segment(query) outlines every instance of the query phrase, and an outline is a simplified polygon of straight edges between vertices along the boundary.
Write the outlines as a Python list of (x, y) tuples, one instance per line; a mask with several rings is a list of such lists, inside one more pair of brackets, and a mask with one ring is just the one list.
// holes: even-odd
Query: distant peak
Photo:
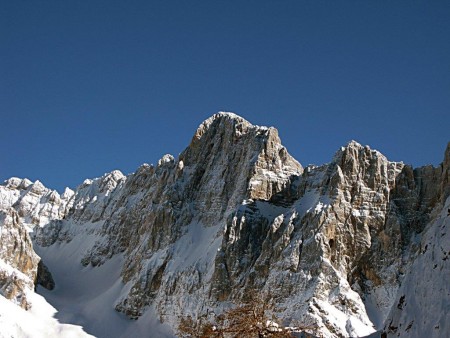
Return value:
[(367, 156), (373, 158), (379, 158), (385, 161), (390, 161), (382, 153), (375, 149), (371, 149), (370, 146), (366, 145), (365, 146), (354, 140), (352, 140), (347, 143), (347, 145), (340, 148), (336, 153), (334, 157), (333, 162), (340, 161), (342, 157), (349, 158), (356, 158), (361, 157), (363, 153)]
[(111, 178), (117, 181), (124, 178), (126, 176), (119, 170), (114, 170), (108, 173), (106, 173), (102, 176), (105, 178)]
[(158, 167), (160, 167), (166, 164), (170, 163), (174, 163), (175, 159), (174, 158), (171, 154), (165, 154), (158, 162)]
[(33, 182), (26, 178), (23, 179), (15, 177), (10, 177), (12, 178), (7, 179), (4, 183), (5, 186), (11, 189), (14, 189), (25, 190), (29, 188), (34, 192), (37, 193), (42, 193), (48, 190), (38, 179), (34, 182)]
[(4, 181), (4, 185), (5, 185), (12, 188), (19, 188), (25, 189), (29, 186), (33, 184), (33, 182), (26, 178), (23, 179), (15, 177), (12, 177)]
[(62, 195), (60, 196), (64, 199), (67, 200), (71, 198), (75, 193), (73, 190), (68, 187), (66, 187)]
[[(21, 179), (16, 177), (12, 177), (4, 181), (4, 185), (8, 187), (9, 188), (18, 188), (21, 184), (24, 181)], [(31, 180), (30, 183), (31, 185)]]

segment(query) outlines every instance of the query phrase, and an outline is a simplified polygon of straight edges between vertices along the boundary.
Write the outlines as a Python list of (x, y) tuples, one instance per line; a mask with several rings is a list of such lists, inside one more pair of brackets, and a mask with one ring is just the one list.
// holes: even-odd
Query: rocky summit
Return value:
[(143, 165), (127, 177), (117, 170), (98, 178), (86, 180), (73, 191), (68, 189), (61, 195), (40, 183), (18, 178), (8, 179), (0, 188), (0, 337), (94, 336), (99, 337), (175, 337), (181, 318), (214, 319), (228, 309), (245, 302), (249, 295), (256, 295), (283, 326), (302, 328), (303, 333), (318, 337), (448, 337), (450, 332), (450, 143), (440, 166), (413, 168), (400, 162), (392, 162), (379, 152), (354, 141), (339, 149), (328, 164), (303, 168), (281, 143), (277, 129), (257, 126), (232, 113), (218, 113), (201, 123), (190, 144), (177, 158), (167, 154), (155, 165)]

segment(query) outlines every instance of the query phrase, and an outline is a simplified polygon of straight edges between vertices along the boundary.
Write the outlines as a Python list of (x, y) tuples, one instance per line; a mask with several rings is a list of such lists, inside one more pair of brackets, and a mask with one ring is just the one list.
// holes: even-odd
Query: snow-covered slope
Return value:
[(0, 296), (0, 338), (23, 337), (37, 338), (60, 337), (69, 338), (94, 337), (88, 334), (79, 326), (67, 324), (63, 324), (53, 317), (57, 310), (49, 304), (43, 297), (29, 290), (27, 297), (33, 306), (27, 311), (10, 302), (5, 298)]
[[(135, 173), (125, 176), (117, 170), (93, 180), (86, 180), (74, 191), (67, 190), (62, 196), (28, 180), (10, 179), (0, 189), (0, 209), (18, 213), (16, 227), (31, 228), (34, 250), (48, 267), (56, 284), (54, 290), (46, 290), (39, 286), (37, 291), (59, 311), (54, 315), (60, 322), (82, 326), (85, 332), (100, 337), (126, 337), (131, 336), (172, 337), (181, 316), (214, 317), (233, 303), (237, 303), (256, 290), (271, 306), (271, 310), (286, 321), (282, 324), (310, 326), (314, 334), (326, 337), (361, 337), (382, 329), (389, 335), (405, 334), (419, 338), (432, 327), (436, 336), (448, 333), (447, 315), (450, 302), (448, 288), (443, 281), (449, 279), (448, 255), (449, 250), (447, 214), (450, 176), (450, 144), (442, 166), (413, 169), (401, 163), (391, 162), (378, 152), (353, 141), (339, 150), (329, 164), (304, 169), (282, 146), (276, 129), (256, 126), (231, 113), (219, 113), (201, 123), (190, 144), (177, 159), (166, 154), (156, 166), (142, 165)], [(36, 268), (36, 277), (46, 286), (49, 276)], [(15, 253), (10, 251), (4, 256), (5, 265), (13, 264), (6, 259)], [(418, 271), (425, 271), (431, 276), (424, 281)], [(419, 289), (426, 286), (431, 296)], [(424, 307), (417, 311), (415, 304)]]
[(449, 303), (450, 293), (450, 266), (447, 262), (450, 258), (450, 218), (447, 211), (450, 207), (450, 198), (447, 198), (444, 209), (437, 216), (425, 229), (423, 234), (418, 241), (420, 248), (419, 254), (406, 271), (404, 279), (397, 293), (394, 304), (387, 319), (385, 328), (389, 335), (397, 337), (421, 337), (426, 332), (428, 337), (446, 337), (450, 331), (450, 307)]

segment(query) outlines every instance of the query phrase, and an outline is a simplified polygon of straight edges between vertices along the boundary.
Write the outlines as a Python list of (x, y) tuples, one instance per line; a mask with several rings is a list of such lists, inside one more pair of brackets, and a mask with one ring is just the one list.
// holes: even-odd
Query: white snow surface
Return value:
[(61, 323), (58, 319), (54, 318), (57, 310), (52, 306), (41, 296), (30, 290), (26, 295), (33, 305), (31, 309), (27, 311), (16, 305), (2, 296), (0, 296), (0, 338), (33, 338), (62, 337), (66, 338), (93, 337), (85, 332), (81, 326)]
[[(435, 220), (428, 225), (421, 240), (421, 252), (409, 268), (397, 294), (395, 306), (393, 306), (386, 323), (386, 327), (389, 337), (427, 337), (432, 338), (448, 337), (450, 330), (450, 307), (448, 301), (450, 294), (450, 268), (448, 261), (450, 254), (450, 217), (446, 214), (450, 206), (450, 196), (446, 201), (445, 206)], [(440, 274), (440, 278), (433, 277)]]

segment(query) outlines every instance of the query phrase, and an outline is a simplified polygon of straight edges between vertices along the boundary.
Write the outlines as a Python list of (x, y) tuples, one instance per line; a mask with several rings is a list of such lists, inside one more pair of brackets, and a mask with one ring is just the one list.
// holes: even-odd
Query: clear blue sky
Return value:
[(353, 139), (379, 150), (392, 160), (406, 162), (415, 166), (441, 163), (446, 143), (450, 140), (450, 1), (116, 1), (0, 1), (0, 180), (15, 176), (41, 180), (47, 186), (61, 190), (66, 186), (75, 187), (86, 178), (97, 177), (116, 168), (130, 174), (143, 162), (154, 163), (165, 153), (177, 155), (188, 145), (195, 130), (202, 121), (218, 111), (233, 111), (255, 124), (277, 126), (284, 145), (303, 165), (328, 163), (338, 147)]

